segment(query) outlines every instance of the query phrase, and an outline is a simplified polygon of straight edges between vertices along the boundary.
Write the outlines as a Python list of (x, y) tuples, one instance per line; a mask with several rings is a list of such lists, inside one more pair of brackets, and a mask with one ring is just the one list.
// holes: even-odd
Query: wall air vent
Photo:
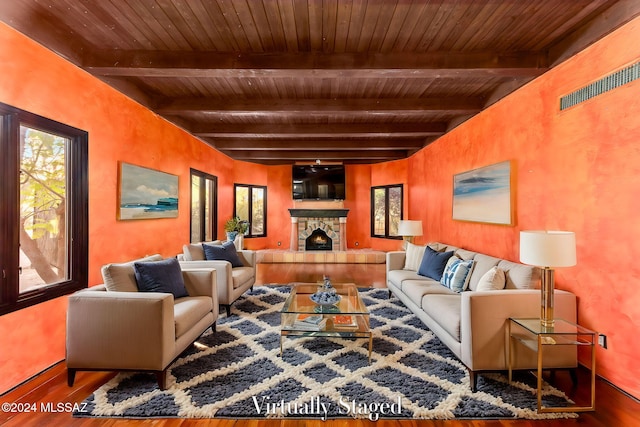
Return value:
[(640, 61), (619, 71), (606, 76), (591, 84), (560, 98), (560, 109), (561, 111), (574, 106), (587, 100), (640, 78)]

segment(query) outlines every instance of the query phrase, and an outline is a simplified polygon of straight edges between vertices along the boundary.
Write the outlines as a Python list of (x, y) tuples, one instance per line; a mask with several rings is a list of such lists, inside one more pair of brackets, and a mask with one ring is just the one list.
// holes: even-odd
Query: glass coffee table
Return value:
[(322, 305), (314, 303), (309, 297), (319, 289), (320, 284), (312, 283), (295, 283), (281, 310), (281, 324), (280, 355), (283, 355), (283, 342), (285, 337), (318, 337), (361, 338), (368, 338), (369, 362), (371, 364), (372, 342), (372, 333), (370, 329), (370, 314), (362, 300), (355, 284), (333, 284), (337, 294), (341, 297), (339, 302), (329, 305)]

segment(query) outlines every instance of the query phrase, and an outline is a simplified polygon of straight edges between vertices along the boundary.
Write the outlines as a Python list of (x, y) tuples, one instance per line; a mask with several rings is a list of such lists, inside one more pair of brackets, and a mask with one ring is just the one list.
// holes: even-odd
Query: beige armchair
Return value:
[[(179, 254), (177, 257), (182, 268), (216, 268), (217, 280), (218, 303), (226, 309), (227, 317), (231, 312), (231, 305), (245, 292), (249, 289), (252, 289), (256, 279), (256, 256), (255, 251), (249, 250), (237, 250), (239, 257), (243, 264), (243, 267), (237, 267), (233, 268), (230, 262), (226, 261), (220, 261), (206, 260), (204, 252), (202, 247), (202, 243), (195, 243), (183, 245), (183, 254)], [(206, 242), (204, 243), (217, 244), (221, 244), (221, 241)]]
[[(166, 372), (169, 365), (209, 327), (214, 331), (219, 309), (217, 301), (216, 272), (212, 269), (183, 269), (182, 273), (186, 290), (190, 296), (175, 299), (171, 293), (149, 292), (137, 292), (133, 265), (134, 261), (121, 264), (109, 264), (102, 269), (105, 284), (82, 290), (71, 295), (68, 301), (66, 346), (66, 359), (69, 386), (73, 385), (77, 371), (82, 370), (150, 371), (156, 374), (160, 389), (166, 389)], [(158, 255), (141, 259), (149, 261), (163, 259)]]

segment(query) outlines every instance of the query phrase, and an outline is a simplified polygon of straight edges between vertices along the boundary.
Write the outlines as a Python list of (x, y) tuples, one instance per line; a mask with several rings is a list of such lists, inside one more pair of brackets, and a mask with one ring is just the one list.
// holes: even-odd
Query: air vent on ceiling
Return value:
[(639, 62), (607, 76), (565, 96), (560, 99), (560, 111), (564, 110), (606, 92), (640, 78), (640, 62)]

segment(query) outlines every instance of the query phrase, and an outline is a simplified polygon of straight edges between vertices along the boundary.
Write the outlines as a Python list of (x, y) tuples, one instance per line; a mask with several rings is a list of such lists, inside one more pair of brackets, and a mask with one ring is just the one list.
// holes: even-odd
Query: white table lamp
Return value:
[(542, 268), (541, 285), (541, 326), (546, 327), (554, 327), (554, 267), (568, 267), (576, 265), (576, 246), (575, 233), (567, 231), (539, 231), (520, 231), (520, 261), (525, 264), (532, 265)]
[(403, 237), (404, 241), (412, 243), (415, 236), (423, 236), (422, 224), (422, 220), (400, 220), (398, 227), (398, 234)]

